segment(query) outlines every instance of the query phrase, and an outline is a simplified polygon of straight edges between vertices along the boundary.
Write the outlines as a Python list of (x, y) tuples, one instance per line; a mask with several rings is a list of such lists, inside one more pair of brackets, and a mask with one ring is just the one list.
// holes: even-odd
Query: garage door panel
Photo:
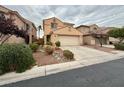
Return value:
[(61, 45), (80, 45), (79, 38), (78, 36), (59, 36), (59, 40), (61, 43)]

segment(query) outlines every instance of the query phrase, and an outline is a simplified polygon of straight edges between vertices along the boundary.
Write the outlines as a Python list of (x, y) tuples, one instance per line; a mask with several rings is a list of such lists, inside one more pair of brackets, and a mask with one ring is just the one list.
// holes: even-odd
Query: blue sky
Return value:
[(61, 5), (55, 6), (57, 5), (29, 5), (25, 6), (21, 5), (8, 5), (10, 6), (5, 6), (13, 10), (15, 10), (19, 12), (22, 16), (30, 20), (36, 24), (36, 26), (37, 26), (41, 24), (43, 19), (55, 16), (56, 17), (60, 18), (63, 21), (71, 22), (76, 24), (76, 26), (83, 24), (98, 24), (100, 26), (114, 26), (119, 27), (124, 26), (124, 6), (118, 5), (91, 5), (80, 5), (82, 6), (76, 5), (67, 5), (65, 6)]

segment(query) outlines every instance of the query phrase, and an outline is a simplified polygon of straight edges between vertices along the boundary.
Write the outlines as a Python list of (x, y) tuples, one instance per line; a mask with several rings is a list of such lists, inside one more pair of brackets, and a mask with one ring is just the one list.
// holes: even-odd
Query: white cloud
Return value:
[(17, 11), (24, 17), (30, 20), (36, 24), (36, 26), (41, 25), (43, 19), (50, 17), (56, 16), (57, 17), (64, 21), (72, 22), (76, 24), (76, 25), (85, 24), (92, 24), (96, 23), (101, 26), (124, 26), (124, 6), (116, 5), (117, 6), (108, 5), (104, 6), (106, 5), (99, 6), (99, 5), (90, 6), (92, 5), (81, 5), (83, 6), (75, 5), (56, 5), (58, 6), (52, 5), (47, 6), (45, 5), (29, 5), (25, 6), (17, 5), (8, 5), (10, 6), (5, 6), (13, 10)]

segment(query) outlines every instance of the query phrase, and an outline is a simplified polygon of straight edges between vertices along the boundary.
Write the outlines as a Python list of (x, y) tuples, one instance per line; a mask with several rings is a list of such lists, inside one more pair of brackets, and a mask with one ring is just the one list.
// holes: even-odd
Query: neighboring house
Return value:
[[(25, 29), (23, 30), (27, 31), (27, 33), (29, 37), (29, 43), (32, 43), (33, 40), (36, 39), (36, 32), (37, 30), (34, 24), (35, 23), (33, 23), (30, 21), (22, 17), (17, 11), (13, 11), (0, 5), (0, 15), (3, 15), (7, 18), (13, 19), (15, 24), (16, 25), (17, 25), (19, 29)], [(7, 43), (25, 43), (25, 40), (23, 38), (19, 37), (17, 37), (13, 35), (13, 36), (9, 38), (6, 42)]]
[(99, 27), (95, 24), (89, 26), (85, 25), (81, 25), (75, 28), (78, 30), (83, 33), (83, 40), (84, 44), (91, 45), (99, 45), (100, 43), (97, 37), (96, 39), (92, 34), (93, 33), (98, 34), (96, 35), (101, 35), (103, 36), (102, 40), (101, 38), (102, 44), (108, 44), (109, 42), (109, 38), (108, 40), (107, 33), (108, 29), (105, 29), (104, 27), (104, 29), (100, 27)]
[[(115, 38), (111, 37), (108, 37), (108, 44), (112, 44), (118, 42), (119, 40)], [(104, 34), (108, 34), (106, 33), (113, 29), (113, 27), (102, 27), (101, 30)]]
[(72, 26), (75, 24), (64, 22), (63, 22), (57, 18), (55, 17), (51, 17), (53, 18), (45, 19), (43, 20), (43, 24), (44, 38), (45, 44), (48, 42), (52, 42), (54, 45), (56, 41), (60, 41), (61, 43), (61, 45), (83, 45), (83, 34)]
[[(109, 44), (113, 44), (119, 42), (119, 39), (113, 37), (109, 37)], [(106, 33), (113, 29), (115, 29), (115, 27), (106, 27), (103, 32)]]

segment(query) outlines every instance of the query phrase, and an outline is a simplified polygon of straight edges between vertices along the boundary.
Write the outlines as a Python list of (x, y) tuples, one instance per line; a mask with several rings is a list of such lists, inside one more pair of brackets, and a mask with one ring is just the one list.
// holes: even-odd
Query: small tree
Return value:
[(40, 30), (42, 30), (42, 28), (40, 24), (38, 27), (38, 35), (40, 39)]
[(26, 32), (28, 32), (23, 30), (24, 29), (19, 29), (18, 26), (15, 25), (13, 21), (15, 21), (11, 19), (7, 19), (4, 15), (1, 15), (0, 18), (0, 44), (2, 44), (6, 42), (12, 35), (16, 35), (15, 36), (24, 38), (25, 40), (29, 37), (28, 36)]
[(60, 47), (61, 45), (60, 41), (56, 41), (55, 43), (57, 47)]
[(115, 28), (111, 30), (108, 32), (108, 34), (111, 38), (112, 37), (119, 39), (119, 43), (122, 43), (124, 39), (124, 28)]
[(105, 36), (105, 35), (101, 33), (97, 34), (98, 33), (92, 33), (92, 36), (98, 40), (100, 44), (101, 48), (103, 44), (102, 41), (102, 40)]

